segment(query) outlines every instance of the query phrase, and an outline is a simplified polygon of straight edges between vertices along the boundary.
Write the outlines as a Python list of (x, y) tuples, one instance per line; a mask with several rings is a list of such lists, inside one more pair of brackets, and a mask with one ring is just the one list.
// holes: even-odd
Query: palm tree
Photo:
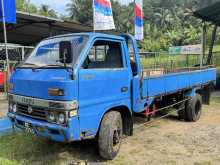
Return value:
[(50, 9), (50, 7), (48, 5), (42, 4), (38, 12), (40, 15), (44, 15), (44, 16), (57, 18), (58, 17), (56, 12), (52, 9)]
[(93, 14), (92, 1), (90, 0), (71, 0), (70, 3), (67, 4), (67, 7), (66, 11), (68, 12), (68, 16), (70, 20), (72, 20), (80, 22), (80, 23), (92, 25), (93, 19)]
[(16, 6), (17, 10), (31, 13), (37, 13), (37, 7), (34, 5), (30, 3), (26, 0), (16, 0)]
[(172, 24), (174, 20), (172, 14), (170, 10), (163, 8), (159, 8), (161, 9), (157, 9), (160, 11), (155, 12), (154, 16), (155, 20), (155, 23), (160, 27), (164, 29), (167, 29), (170, 25), (171, 24)]

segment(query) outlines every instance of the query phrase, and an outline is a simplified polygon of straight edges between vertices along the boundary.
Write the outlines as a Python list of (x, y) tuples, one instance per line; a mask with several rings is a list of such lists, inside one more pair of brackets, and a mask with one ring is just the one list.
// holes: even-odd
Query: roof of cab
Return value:
[(47, 38), (45, 40), (58, 38), (67, 37), (75, 36), (80, 35), (86, 35), (92, 38), (98, 38), (96, 37), (103, 38), (113, 39), (120, 40), (124, 40), (124, 38), (118, 35), (115, 35), (103, 33), (89, 32), (87, 33), (74, 33), (62, 35), (59, 35)]

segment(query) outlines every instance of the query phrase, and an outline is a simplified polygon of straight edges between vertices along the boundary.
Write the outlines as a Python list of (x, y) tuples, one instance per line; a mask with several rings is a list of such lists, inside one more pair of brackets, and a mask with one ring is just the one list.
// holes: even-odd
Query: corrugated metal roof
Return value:
[(204, 8), (198, 10), (194, 12), (194, 16), (195, 16), (205, 21), (210, 22), (216, 25), (220, 26), (220, 1), (218, 2), (217, 2), (211, 5)]
[[(80, 23), (61, 20), (62, 19), (56, 19), (37, 15), (23, 12), (17, 11), (17, 23), (15, 24), (8, 24), (7, 26), (8, 42), (10, 43), (14, 43), (26, 45), (32, 45), (37, 43), (43, 39), (54, 35), (71, 33), (82, 32), (87, 32), (92, 31), (92, 27), (80, 24)], [(0, 30), (0, 42), (3, 42), (3, 30), (1, 25)]]

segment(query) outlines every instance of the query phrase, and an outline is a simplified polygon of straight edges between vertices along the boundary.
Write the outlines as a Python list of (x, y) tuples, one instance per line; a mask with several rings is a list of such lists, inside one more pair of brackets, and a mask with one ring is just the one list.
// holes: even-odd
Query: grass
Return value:
[(211, 101), (211, 103), (218, 104), (220, 103), (220, 97), (213, 97)]
[[(39, 139), (31, 135), (28, 135), (23, 133), (19, 133), (17, 134), (13, 134), (0, 137), (0, 149), (1, 147), (0, 154), (0, 164), (3, 165), (26, 165), (31, 164), (34, 162), (44, 162), (44, 164), (55, 164), (59, 162), (56, 158), (57, 156), (56, 154), (57, 150), (60, 150), (60, 144), (56, 143), (48, 142), (47, 140)], [(45, 155), (49, 156), (47, 154), (51, 155), (51, 159), (47, 160), (46, 158), (45, 160)]]
[[(150, 56), (141, 58), (141, 63), (144, 69), (145, 68), (163, 68), (172, 69), (182, 67), (192, 67), (196, 65), (200, 64), (200, 55), (177, 55), (159, 54), (161, 55)], [(220, 54), (219, 52), (213, 53), (213, 59), (215, 66), (220, 66)]]
[(213, 49), (213, 52), (220, 52), (220, 45), (215, 45)]
[(27, 134), (20, 132), (21, 133), (6, 135), (0, 137), (0, 165), (28, 165), (32, 164), (47, 165), (51, 165), (76, 164), (76, 162), (80, 162), (80, 164), (85, 164), (86, 161), (93, 162), (102, 161), (98, 155), (96, 151), (96, 143), (93, 141), (87, 141), (71, 143), (60, 143), (37, 137)]
[(189, 56), (183, 55), (159, 55), (155, 57), (151, 57), (143, 58), (141, 59), (141, 63), (144, 68), (173, 68), (171, 69), (178, 67), (191, 67), (195, 65), (199, 64), (200, 59), (199, 56), (195, 55), (187, 55)]

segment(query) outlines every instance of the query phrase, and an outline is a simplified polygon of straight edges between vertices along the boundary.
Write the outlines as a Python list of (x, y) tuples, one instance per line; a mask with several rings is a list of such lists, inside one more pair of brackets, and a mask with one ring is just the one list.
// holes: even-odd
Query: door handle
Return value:
[(128, 91), (128, 87), (122, 87), (121, 90), (122, 93), (124, 93)]
[(88, 75), (83, 75), (83, 78), (87, 80), (90, 80), (94, 78), (96, 76), (94, 75), (86, 74)]

